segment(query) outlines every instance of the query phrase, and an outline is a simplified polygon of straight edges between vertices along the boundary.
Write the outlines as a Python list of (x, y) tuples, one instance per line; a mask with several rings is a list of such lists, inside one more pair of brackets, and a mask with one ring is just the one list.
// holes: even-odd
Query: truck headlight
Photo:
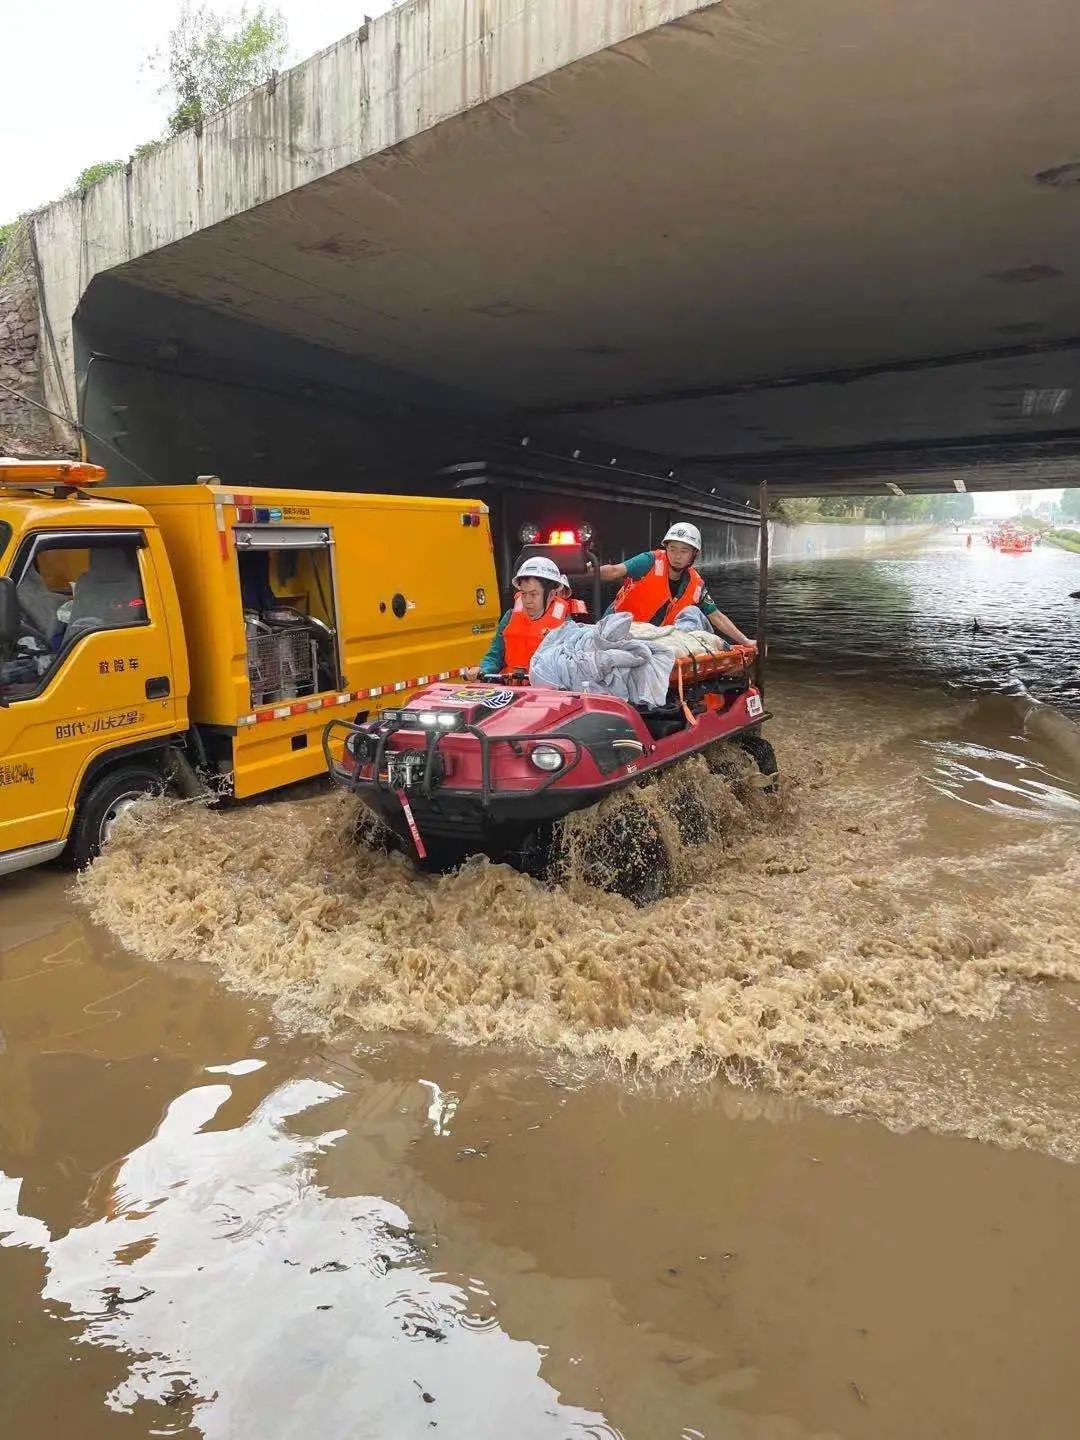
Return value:
[(540, 532), (537, 526), (527, 523), (520, 526), (519, 535), (520, 542), (524, 545), (532, 545), (537, 543), (540, 538)]
[(539, 745), (531, 750), (529, 757), (532, 764), (538, 769), (545, 772), (552, 773), (561, 769), (564, 763), (564, 756), (562, 750), (550, 745)]

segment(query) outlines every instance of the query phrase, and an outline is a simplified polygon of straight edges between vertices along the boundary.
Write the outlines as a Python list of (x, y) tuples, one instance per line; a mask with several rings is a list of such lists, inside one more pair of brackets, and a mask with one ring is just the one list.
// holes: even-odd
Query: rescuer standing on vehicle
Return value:
[(671, 525), (664, 538), (663, 548), (634, 556), (624, 562), (600, 566), (600, 576), (603, 581), (625, 580), (609, 611), (629, 612), (635, 620), (661, 626), (672, 624), (683, 610), (695, 605), (706, 616), (713, 629), (728, 641), (738, 644), (750, 644), (750, 640), (715, 604), (694, 564), (701, 549), (701, 536), (697, 527), (684, 521)]
[(565, 581), (558, 567), (551, 559), (535, 557), (523, 562), (514, 576), (516, 594), (513, 606), (501, 618), (489, 649), (478, 666), (462, 672), (470, 679), (516, 670), (528, 671), (533, 656), (546, 635), (567, 622), (571, 612), (570, 604), (562, 592)]

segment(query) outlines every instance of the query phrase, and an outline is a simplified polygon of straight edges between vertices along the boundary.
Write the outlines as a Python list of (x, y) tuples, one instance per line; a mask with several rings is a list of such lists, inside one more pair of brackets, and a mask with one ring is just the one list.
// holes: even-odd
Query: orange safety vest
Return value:
[(560, 627), (566, 620), (569, 613), (568, 601), (554, 595), (543, 614), (535, 619), (528, 618), (519, 595), (515, 600), (510, 620), (503, 633), (505, 665), (508, 670), (527, 670), (536, 651), (547, 633)]
[(654, 563), (650, 571), (639, 580), (627, 578), (612, 604), (615, 611), (629, 612), (636, 621), (650, 622), (660, 614), (655, 623), (669, 626), (683, 610), (700, 603), (705, 588), (703, 579), (695, 568), (689, 567), (689, 580), (678, 599), (672, 597), (670, 578), (670, 565), (665, 549), (653, 551)]

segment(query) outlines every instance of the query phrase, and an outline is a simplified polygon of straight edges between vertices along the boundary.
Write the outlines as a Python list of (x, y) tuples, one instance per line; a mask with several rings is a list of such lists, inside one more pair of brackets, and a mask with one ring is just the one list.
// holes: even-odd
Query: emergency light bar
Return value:
[(526, 523), (519, 529), (519, 539), (524, 546), (542, 545), (553, 546), (562, 546), (587, 545), (591, 543), (594, 534), (592, 526), (584, 522), (575, 529), (552, 529), (544, 541), (543, 534), (535, 524)]
[(6, 457), (0, 457), (0, 484), (16, 487), (46, 483), (77, 487), (84, 485), (100, 483), (106, 479), (106, 471), (103, 467), (85, 462), (63, 461), (27, 461)]

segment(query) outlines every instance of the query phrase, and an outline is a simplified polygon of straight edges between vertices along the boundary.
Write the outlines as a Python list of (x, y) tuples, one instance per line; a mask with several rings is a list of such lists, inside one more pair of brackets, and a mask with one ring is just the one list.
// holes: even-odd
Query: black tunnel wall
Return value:
[(475, 400), (258, 327), (246, 324), (104, 275), (90, 285), (74, 318), (80, 420), (98, 439), (87, 436), (89, 457), (108, 466), (116, 484), (189, 483), (196, 475), (211, 473), (236, 486), (275, 485), (376, 490), (407, 486), (467, 451), (484, 407)]
[[(603, 561), (616, 560), (658, 546), (669, 523), (680, 516), (679, 503), (645, 503), (625, 488), (623, 501), (488, 486), (458, 491), (440, 471), (463, 460), (499, 455), (491, 437), (505, 435), (514, 422), (477, 400), (191, 306), (105, 275), (93, 281), (74, 319), (80, 409), (89, 459), (108, 467), (111, 482), (122, 485), (191, 483), (198, 475), (213, 474), (236, 488), (264, 486), (359, 490), (378, 493), (435, 493), (475, 495), (490, 504), (500, 580), (505, 587), (522, 523), (530, 522), (546, 531), (592, 524)], [(757, 556), (757, 526), (749, 516), (731, 522), (692, 517), (703, 531), (705, 571)], [(615, 475), (605, 478), (606, 494), (621, 489)]]

